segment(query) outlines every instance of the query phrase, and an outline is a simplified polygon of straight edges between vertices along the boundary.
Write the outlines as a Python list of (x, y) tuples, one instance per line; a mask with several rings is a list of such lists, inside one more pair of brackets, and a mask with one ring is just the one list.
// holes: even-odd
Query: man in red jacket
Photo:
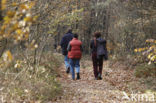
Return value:
[(67, 51), (68, 49), (68, 55), (70, 66), (70, 70), (72, 75), (72, 79), (75, 80), (75, 68), (76, 70), (77, 76), (77, 80), (80, 79), (80, 61), (82, 54), (82, 43), (79, 39), (78, 41), (78, 35), (76, 34), (74, 34), (74, 38), (72, 39), (68, 45)]

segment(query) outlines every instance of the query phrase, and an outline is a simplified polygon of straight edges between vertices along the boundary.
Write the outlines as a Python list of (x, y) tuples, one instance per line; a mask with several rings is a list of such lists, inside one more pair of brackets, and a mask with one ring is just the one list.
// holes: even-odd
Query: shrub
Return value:
[(156, 67), (154, 63), (153, 63), (149, 65), (145, 63), (143, 64), (137, 65), (135, 68), (135, 76), (138, 77), (146, 77), (151, 76), (156, 77)]
[[(49, 60), (47, 60), (43, 59), (47, 62), (42, 64), (34, 66), (28, 65), (26, 64), (28, 63), (23, 60), (18, 60), (17, 62), (21, 66), (14, 66), (15, 63), (16, 65), (16, 62), (11, 64), (10, 65), (9, 67), (0, 69), (0, 79), (1, 77), (0, 84), (1, 89), (0, 96), (0, 102), (14, 103), (25, 102), (32, 102), (39, 101), (43, 103), (51, 100), (56, 96), (60, 94), (61, 94), (61, 86), (56, 79), (57, 73), (55, 70), (56, 66), (57, 68), (59, 64), (60, 65), (61, 62), (53, 56), (46, 56)], [(54, 58), (53, 59), (49, 59), (50, 58)], [(2, 100), (1, 98), (3, 98), (3, 102)], [(35, 71), (33, 70), (34, 68), (35, 70)]]
[(134, 50), (136, 52), (142, 52), (142, 55), (147, 57), (145, 58), (148, 58), (149, 62), (149, 64), (154, 63), (156, 64), (156, 40), (154, 39), (148, 39), (146, 40), (147, 46), (143, 48), (139, 48)]

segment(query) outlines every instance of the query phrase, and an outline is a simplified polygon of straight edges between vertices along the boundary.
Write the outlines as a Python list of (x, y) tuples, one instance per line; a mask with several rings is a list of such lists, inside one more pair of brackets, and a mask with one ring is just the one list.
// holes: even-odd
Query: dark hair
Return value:
[(101, 33), (99, 32), (95, 32), (94, 35), (94, 37), (98, 38), (101, 37)]
[(76, 32), (74, 35), (74, 38), (78, 38), (78, 34)]
[(72, 33), (72, 29), (70, 29), (72, 28), (68, 29), (67, 33)]

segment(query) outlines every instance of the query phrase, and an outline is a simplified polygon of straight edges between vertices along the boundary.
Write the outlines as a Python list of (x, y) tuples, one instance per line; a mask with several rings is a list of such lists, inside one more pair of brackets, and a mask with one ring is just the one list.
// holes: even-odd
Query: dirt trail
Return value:
[[(103, 69), (102, 80), (94, 80), (93, 70), (92, 63), (89, 57), (84, 57), (86, 58), (81, 59), (80, 75), (81, 79), (73, 81), (71, 78), (71, 74), (66, 74), (65, 70), (64, 65), (57, 69), (57, 71), (61, 75), (57, 78), (60, 82), (62, 86), (63, 94), (55, 99), (51, 102), (49, 103), (155, 103), (156, 97), (156, 91), (155, 94), (155, 100), (151, 102), (152, 101), (146, 101), (145, 97), (143, 101), (139, 97), (142, 95), (137, 96), (134, 98), (132, 98), (131, 94), (141, 94), (147, 93), (146, 92), (146, 90), (150, 90), (151, 88), (155, 88), (156, 81), (154, 79), (153, 85), (149, 84), (152, 86), (147, 85), (145, 80), (141, 78), (140, 79), (135, 77), (134, 75), (135, 69), (132, 68), (127, 66), (121, 61), (116, 62), (110, 61), (112, 62), (108, 61), (104, 62), (103, 67)], [(124, 96), (125, 98), (125, 92), (128, 98), (129, 96), (129, 100), (127, 99), (123, 99)], [(154, 93), (155, 92), (151, 92), (149, 93)]]
[[(83, 66), (81, 68), (81, 75), (80, 73), (81, 78), (82, 79), (78, 80), (73, 81), (71, 78), (71, 75), (65, 73), (65, 70), (64, 65), (59, 68), (60, 73), (61, 77), (58, 78), (61, 83), (62, 83), (63, 91), (64, 91), (63, 96), (57, 98), (53, 103), (121, 103), (123, 95), (120, 95), (123, 93), (117, 89), (108, 82), (105, 79), (105, 72), (103, 75), (103, 80), (94, 80), (93, 72), (92, 68), (92, 64), (91, 61), (89, 61), (82, 65), (85, 65), (86, 65), (87, 68), (84, 69)], [(108, 66), (105, 62), (104, 67), (104, 72), (110, 70), (110, 68), (108, 68)], [(126, 103), (128, 103), (127, 101)]]

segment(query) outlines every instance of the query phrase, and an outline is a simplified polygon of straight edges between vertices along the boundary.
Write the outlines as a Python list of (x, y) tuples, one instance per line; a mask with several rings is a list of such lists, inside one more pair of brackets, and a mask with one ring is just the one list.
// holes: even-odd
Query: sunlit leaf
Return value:
[(18, 29), (17, 28), (16, 33), (20, 35), (22, 32), (22, 30), (20, 29)]
[(9, 50), (7, 51), (3, 54), (3, 60), (6, 62), (11, 62), (13, 59), (13, 57), (10, 51)]
[(32, 8), (35, 4), (35, 2), (30, 2), (29, 5), (29, 9)]
[(15, 15), (15, 11), (8, 11), (7, 14), (8, 17), (11, 18)]
[(26, 17), (25, 16), (24, 21), (28, 22), (32, 22), (33, 21), (31, 17)]
[(6, 4), (7, 0), (2, 0), (1, 3), (1, 8), (3, 11), (6, 7)]

